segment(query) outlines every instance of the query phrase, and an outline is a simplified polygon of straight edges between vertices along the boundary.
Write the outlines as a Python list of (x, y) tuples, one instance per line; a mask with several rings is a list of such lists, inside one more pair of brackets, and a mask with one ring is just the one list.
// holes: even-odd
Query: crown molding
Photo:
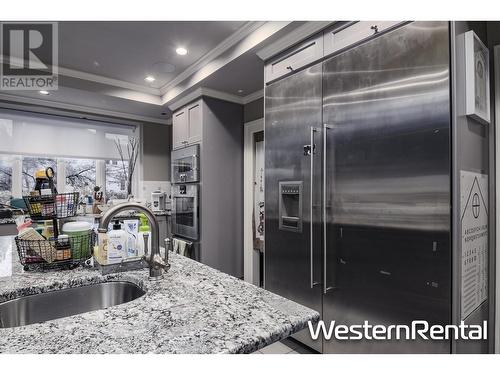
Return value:
[(239, 104), (242, 104), (241, 99), (242, 98), (235, 95), (220, 91), (204, 87), (199, 87), (168, 106), (171, 111), (174, 111), (203, 96), (211, 97), (214, 98)]
[(303, 24), (269, 45), (263, 48), (256, 53), (261, 59), (265, 61), (297, 43), (304, 40), (329, 26), (335, 22), (329, 21), (308, 21)]
[(170, 123), (171, 125), (171, 120), (164, 120), (152, 117), (132, 114), (102, 109), (97, 108), (58, 102), (54, 102), (46, 100), (40, 99), (16, 96), (0, 93), (0, 100), (17, 103), (60, 109), (64, 109), (72, 111), (88, 113), (120, 118), (145, 122), (156, 123), (166, 125)]
[(180, 99), (170, 104), (168, 107), (172, 112), (195, 100), (202, 96), (202, 88), (199, 88), (195, 90), (186, 95)]
[(263, 97), (264, 95), (264, 89), (261, 89), (242, 98), (242, 104), (247, 104)]
[(127, 119), (104, 116), (88, 113), (84, 113), (66, 110), (62, 110), (58, 108), (51, 108), (43, 106), (30, 105), (7, 102), (0, 102), (0, 111), (3, 109), (33, 113), (45, 115), (53, 115), (65, 117), (110, 123), (129, 126), (138, 126), (142, 124), (142, 122)]
[[(124, 81), (90, 73), (80, 71), (59, 66), (57, 66), (57, 75), (70, 77), (84, 80), (98, 83), (110, 86), (118, 87), (151, 95), (160, 96), (160, 90), (155, 88), (148, 87)], [(17, 58), (8, 59), (10, 63), (19, 66), (23, 66), (25, 60)], [(0, 55), (0, 63), (4, 63), (7, 59), (5, 55)]]
[(198, 99), (203, 96), (210, 97), (234, 103), (244, 105), (263, 97), (263, 89), (255, 92), (244, 97), (239, 96), (225, 92), (205, 87), (201, 87), (194, 90), (177, 101), (174, 102), (168, 106), (171, 111), (174, 111)]
[(61, 67), (58, 67), (59, 71), (59, 75), (90, 81), (102, 84), (126, 89), (156, 96), (160, 97), (160, 90), (155, 88), (142, 86), (137, 84), (132, 83), (120, 80), (94, 74)]
[(172, 80), (159, 89), (160, 95), (164, 94), (192, 75), (197, 71), (210, 62), (232, 47), (242, 39), (250, 34), (266, 23), (263, 21), (250, 21), (245, 23), (242, 27), (225, 39), (214, 48), (178, 75)]
[(264, 41), (278, 32), (282, 30), (292, 22), (287, 21), (270, 21), (265, 23), (237, 43), (231, 48), (226, 51), (223, 55), (209, 62), (185, 80), (162, 95), (162, 104), (168, 105), (186, 93), (189, 93), (195, 86), (203, 84), (203, 80), (205, 79), (224, 66), (225, 66), (245, 53), (255, 48)]

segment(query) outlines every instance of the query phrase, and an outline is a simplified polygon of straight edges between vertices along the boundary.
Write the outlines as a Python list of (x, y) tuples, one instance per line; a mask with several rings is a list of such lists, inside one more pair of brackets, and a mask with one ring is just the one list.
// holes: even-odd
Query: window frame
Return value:
[[(95, 184), (98, 186), (104, 191), (106, 199), (106, 160), (102, 159), (98, 159), (78, 157), (67, 157), (69, 158), (56, 157), (48, 155), (13, 155), (5, 153), (0, 153), (0, 156), (4, 156), (12, 159), (11, 196), (14, 198), (23, 198), (23, 180), (22, 176), (23, 170), (23, 158), (27, 157), (34, 158), (38, 157), (43, 158), (54, 159), (56, 162), (56, 173), (57, 179), (56, 186), (59, 192), (65, 192), (67, 171), (66, 170), (66, 160), (69, 159), (95, 160), (96, 175)], [(137, 196), (139, 182), (141, 177), (142, 163), (142, 155), (139, 155), (138, 162), (132, 183), (132, 195)], [(106, 159), (109, 160), (115, 160), (119, 163), (121, 163), (121, 159)]]

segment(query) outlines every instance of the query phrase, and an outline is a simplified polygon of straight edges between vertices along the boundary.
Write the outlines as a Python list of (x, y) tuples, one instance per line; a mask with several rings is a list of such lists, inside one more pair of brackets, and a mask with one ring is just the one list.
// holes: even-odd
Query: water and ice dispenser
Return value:
[(297, 232), (302, 232), (302, 218), (303, 214), (302, 209), (302, 198), (303, 186), (302, 181), (281, 181), (279, 184), (280, 201), (279, 202), (279, 229)]

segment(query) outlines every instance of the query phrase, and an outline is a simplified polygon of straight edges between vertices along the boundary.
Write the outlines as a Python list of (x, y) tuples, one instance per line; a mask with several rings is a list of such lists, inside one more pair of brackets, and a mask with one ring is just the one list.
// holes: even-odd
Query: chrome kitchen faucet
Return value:
[(114, 217), (119, 213), (123, 211), (134, 210), (142, 212), (149, 220), (151, 228), (151, 243), (150, 256), (146, 253), (143, 257), (149, 266), (149, 277), (154, 280), (161, 279), (164, 271), (167, 271), (170, 267), (168, 260), (168, 246), (165, 250), (165, 260), (162, 259), (160, 253), (159, 225), (154, 213), (149, 209), (137, 203), (131, 202), (126, 202), (115, 206), (106, 211), (101, 219), (98, 231), (101, 233), (106, 233), (109, 224)]

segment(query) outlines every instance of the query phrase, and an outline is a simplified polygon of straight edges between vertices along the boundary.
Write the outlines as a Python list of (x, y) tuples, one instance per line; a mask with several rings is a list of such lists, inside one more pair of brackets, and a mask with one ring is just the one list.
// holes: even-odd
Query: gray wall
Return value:
[(201, 148), (201, 262), (238, 278), (243, 277), (243, 109), (241, 105), (227, 102), (205, 96), (203, 111), (203, 137)]
[(246, 123), (252, 121), (259, 119), (264, 117), (264, 98), (260, 98), (256, 100), (245, 105), (243, 111), (244, 122)]
[(142, 135), (143, 139), (143, 180), (148, 181), (170, 181), (170, 156), (172, 140), (172, 125), (166, 125), (145, 123), (143, 126), (143, 131)]

